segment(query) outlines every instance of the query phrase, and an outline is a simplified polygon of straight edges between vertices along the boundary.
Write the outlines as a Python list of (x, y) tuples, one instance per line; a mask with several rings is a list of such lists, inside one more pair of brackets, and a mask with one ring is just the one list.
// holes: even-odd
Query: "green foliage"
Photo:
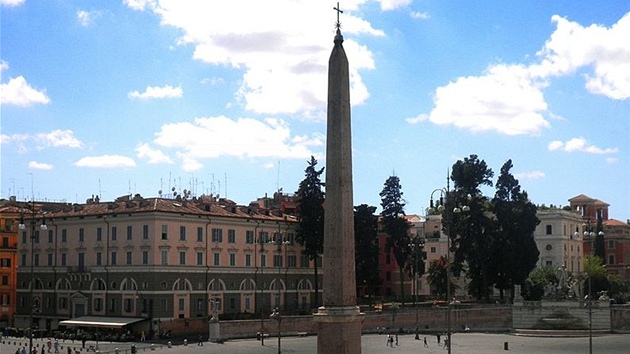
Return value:
[(501, 290), (501, 297), (503, 297), (503, 290), (513, 289), (515, 284), (522, 285), (538, 261), (539, 253), (533, 235), (536, 227), (540, 222), (536, 215), (536, 206), (528, 200), (527, 192), (522, 191), (518, 181), (510, 172), (512, 161), (508, 160), (502, 167), (496, 185), (496, 192), (492, 202), (492, 211), (496, 218), (494, 237), (491, 244), (495, 252), (492, 275), (495, 287)]
[(325, 168), (316, 169), (317, 161), (312, 155), (305, 172), (305, 179), (300, 182), (298, 191), (296, 191), (298, 215), (298, 224), (296, 232), (296, 241), (303, 246), (303, 253), (309, 257), (314, 263), (314, 272), (315, 302), (318, 306), (318, 295), (319, 285), (317, 259), (323, 251), (324, 233), (324, 206), (325, 194), (323, 190), (324, 184), (320, 177)]
[(374, 270), (378, 269), (378, 260), (379, 252), (377, 235), (378, 229), (378, 217), (375, 215), (376, 207), (363, 204), (354, 207), (355, 254), (355, 274), (357, 286), (366, 286), (367, 293), (373, 295), (374, 287), (380, 284), (380, 280), (379, 273)]
[(385, 233), (388, 235), (385, 251), (393, 253), (400, 271), (400, 281), (401, 295), (404, 300), (403, 274), (403, 270), (406, 264), (409, 252), (409, 242), (410, 244), (409, 231), (410, 225), (404, 218), (405, 214), (404, 209), (405, 204), (402, 198), (402, 188), (398, 176), (390, 176), (386, 181), (383, 189), (380, 194), (382, 210), (382, 222)]
[(544, 294), (544, 289), (547, 284), (552, 283), (556, 283), (557, 281), (555, 268), (551, 266), (545, 266), (543, 267), (535, 268), (524, 282), (521, 289), (521, 294), (526, 301), (540, 301)]

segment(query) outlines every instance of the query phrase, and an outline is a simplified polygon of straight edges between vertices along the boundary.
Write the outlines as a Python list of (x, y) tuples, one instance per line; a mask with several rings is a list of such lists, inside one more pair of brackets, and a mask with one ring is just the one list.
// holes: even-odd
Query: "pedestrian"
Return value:
[(387, 338), (386, 346), (389, 346), (390, 344), (391, 335), (389, 334), (388, 333)]
[(398, 334), (396, 334), (395, 337), (395, 343), (398, 347), (399, 343), (398, 338)]
[(24, 346), (21, 351), (21, 354), (26, 354), (26, 350)]
[(449, 347), (449, 342), (448, 338), (445, 338), (444, 343), (443, 349), (448, 349)]
[(48, 349), (48, 353), (50, 353), (52, 348), (52, 343), (50, 339), (48, 339), (46, 343), (46, 345)]
[(427, 339), (428, 338), (424, 337), (424, 346), (425, 348), (429, 348), (427, 341)]
[(145, 330), (141, 331), (141, 342), (144, 342), (146, 340), (145, 331), (143, 331)]
[(55, 353), (59, 353), (59, 343), (57, 339), (55, 339), (54, 344)]
[(437, 333), (437, 342), (439, 346), (441, 343), (441, 337), (440, 333)]
[(198, 346), (203, 346), (203, 338), (201, 334), (199, 336), (198, 342)]

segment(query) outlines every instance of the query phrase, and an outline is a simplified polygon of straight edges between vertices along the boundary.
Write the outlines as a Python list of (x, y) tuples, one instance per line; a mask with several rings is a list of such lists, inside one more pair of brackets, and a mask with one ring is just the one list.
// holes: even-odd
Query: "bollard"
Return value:
[(170, 341), (167, 342), (167, 347), (170, 348), (172, 348), (172, 342)]
[(504, 342), (504, 350), (509, 350), (508, 343), (509, 342)]
[(153, 344), (151, 344), (150, 348), (153, 352), (155, 349), (155, 345)]

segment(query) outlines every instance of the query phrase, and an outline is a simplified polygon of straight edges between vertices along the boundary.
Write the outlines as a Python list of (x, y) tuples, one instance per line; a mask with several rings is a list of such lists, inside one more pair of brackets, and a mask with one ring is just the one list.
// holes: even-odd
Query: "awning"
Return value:
[(145, 320), (147, 318), (125, 317), (109, 317), (87, 316), (76, 317), (72, 319), (61, 321), (60, 320), (59, 325), (65, 326), (86, 327), (98, 327), (117, 328), (121, 328), (125, 326)]

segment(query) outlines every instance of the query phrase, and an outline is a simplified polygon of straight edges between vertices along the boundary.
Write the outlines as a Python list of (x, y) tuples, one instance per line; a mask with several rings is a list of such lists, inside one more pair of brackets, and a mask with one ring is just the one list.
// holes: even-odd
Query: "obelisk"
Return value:
[(356, 302), (353, 199), (350, 91), (348, 61), (342, 44), (343, 40), (338, 19), (333, 49), (329, 59), (327, 127), (325, 220), (324, 233), (323, 274), (323, 305), (314, 316), (317, 323), (318, 335), (317, 345), (319, 354), (354, 354), (361, 353), (361, 315)]

